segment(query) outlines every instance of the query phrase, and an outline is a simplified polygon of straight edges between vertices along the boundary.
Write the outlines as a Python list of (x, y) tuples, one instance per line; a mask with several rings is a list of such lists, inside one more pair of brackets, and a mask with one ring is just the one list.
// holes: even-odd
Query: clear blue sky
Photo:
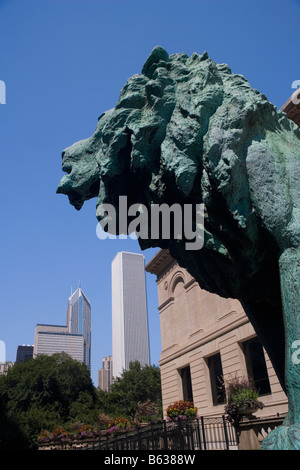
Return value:
[[(18, 344), (33, 344), (36, 323), (64, 324), (70, 288), (76, 289), (79, 281), (92, 306), (92, 377), (95, 384), (103, 356), (111, 355), (111, 261), (120, 250), (141, 252), (136, 240), (99, 240), (96, 236), (95, 200), (88, 201), (78, 213), (70, 204), (66, 196), (56, 194), (56, 188), (63, 174), (61, 168), (61, 151), (71, 144), (93, 134), (99, 114), (114, 106), (128, 77), (139, 72), (154, 46), (161, 45), (170, 53), (185, 52), (190, 55), (195, 51), (201, 54), (205, 49), (213, 60), (230, 64), (233, 72), (242, 74), (279, 109), (292, 93), (292, 81), (300, 79), (299, 60), (299, 35), (300, 1), (296, 0), (85, 0), (0, 0), (0, 79), (6, 83), (6, 105), (0, 105), (1, 206), (0, 283), (0, 339), (6, 343), (6, 359), (14, 361)], [(158, 364), (160, 351), (160, 335), (155, 276), (147, 274), (147, 280), (151, 354), (152, 363)], [(157, 250), (144, 251), (147, 263)]]

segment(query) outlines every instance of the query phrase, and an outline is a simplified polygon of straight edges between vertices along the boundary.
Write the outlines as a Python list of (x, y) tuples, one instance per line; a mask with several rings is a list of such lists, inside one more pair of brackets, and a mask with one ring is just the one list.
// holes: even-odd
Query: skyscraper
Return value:
[(37, 324), (35, 330), (35, 338), (33, 356), (34, 358), (39, 354), (50, 355), (61, 352), (65, 352), (74, 359), (80, 362), (84, 362), (84, 342), (83, 335), (77, 334), (70, 334), (67, 327), (59, 325)]
[(103, 390), (106, 391), (110, 391), (111, 386), (112, 382), (112, 356), (108, 356), (103, 358), (102, 363), (102, 369), (98, 369), (98, 387)]
[(142, 366), (150, 364), (148, 321), (145, 278), (144, 261), (144, 256), (140, 254), (124, 252), (118, 252), (112, 263), (112, 345), (113, 367), (113, 376), (118, 377), (122, 374), (123, 370), (128, 370), (130, 362), (138, 360)]
[(90, 369), (91, 365), (91, 308), (90, 303), (80, 286), (77, 289), (69, 298), (67, 310), (66, 325), (69, 333), (79, 335), (83, 335), (84, 342), (83, 353), (83, 361)]
[(34, 346), (30, 345), (19, 345), (17, 349), (16, 363), (18, 363), (22, 361), (26, 361), (32, 358), (33, 356), (33, 350)]

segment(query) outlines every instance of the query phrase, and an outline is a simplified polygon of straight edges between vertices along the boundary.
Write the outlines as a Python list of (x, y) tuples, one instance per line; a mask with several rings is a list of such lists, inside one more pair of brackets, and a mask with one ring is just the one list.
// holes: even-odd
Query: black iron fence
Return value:
[(98, 442), (94, 442), (87, 446), (79, 448), (78, 450), (154, 450), (187, 450), (232, 449), (237, 448), (237, 438), (235, 429), (231, 424), (226, 421), (224, 416), (221, 417), (208, 417), (184, 421), (153, 423), (144, 427), (141, 427), (132, 432), (126, 432), (112, 436), (107, 436)]

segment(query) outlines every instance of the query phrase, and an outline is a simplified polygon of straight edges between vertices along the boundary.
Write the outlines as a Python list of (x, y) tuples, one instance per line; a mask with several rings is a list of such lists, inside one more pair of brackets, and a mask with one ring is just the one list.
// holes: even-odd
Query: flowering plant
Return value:
[(130, 431), (131, 427), (131, 425), (130, 421), (125, 418), (121, 418), (120, 417), (113, 419), (108, 425), (108, 432), (109, 434), (113, 434), (120, 431), (124, 430), (126, 431)]
[(197, 412), (197, 408), (195, 407), (193, 402), (187, 402), (182, 400), (180, 400), (169, 406), (166, 411), (167, 419), (165, 420), (170, 421), (176, 421), (179, 419), (183, 420), (188, 419), (194, 419), (198, 417)]
[(50, 432), (46, 430), (41, 431), (38, 437), (38, 443), (41, 444), (50, 443), (54, 444), (63, 443), (67, 443), (74, 440), (80, 439), (80, 440), (88, 438), (93, 438), (99, 436), (99, 430), (90, 425), (81, 424), (75, 427), (72, 432), (66, 431), (63, 427), (59, 427)]
[(254, 412), (264, 407), (264, 404), (260, 401), (258, 399), (259, 394), (253, 382), (246, 378), (241, 378), (235, 377), (230, 379), (225, 382), (227, 400), (227, 404), (225, 407), (226, 419), (230, 422), (237, 424), (242, 415), (250, 411)]
[(52, 435), (49, 431), (45, 430), (42, 430), (38, 437), (38, 442), (40, 443), (44, 443), (48, 442), (52, 439)]
[(96, 431), (94, 427), (90, 425), (86, 425), (84, 424), (78, 429), (77, 434), (77, 436), (75, 437), (82, 439), (91, 437), (95, 437)]
[(63, 428), (62, 427), (58, 427), (52, 431), (52, 433), (46, 430), (42, 431), (38, 437), (38, 442), (40, 443), (44, 443), (52, 441), (57, 442), (63, 442), (71, 439), (73, 436)]

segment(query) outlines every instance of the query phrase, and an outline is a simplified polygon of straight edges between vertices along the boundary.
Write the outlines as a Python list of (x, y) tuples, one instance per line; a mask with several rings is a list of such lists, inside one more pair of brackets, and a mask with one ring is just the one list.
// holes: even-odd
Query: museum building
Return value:
[(235, 376), (252, 378), (260, 394), (259, 399), (264, 403), (265, 407), (254, 414), (258, 417), (267, 417), (287, 413), (287, 398), (280, 384), (269, 358), (238, 300), (224, 298), (201, 289), (195, 279), (172, 258), (168, 250), (159, 250), (145, 267), (146, 271), (157, 276), (157, 282), (162, 349), (160, 359), (163, 407), (164, 413), (168, 406), (181, 399), (194, 402), (200, 416), (218, 416), (223, 415), (226, 399), (223, 381)]

